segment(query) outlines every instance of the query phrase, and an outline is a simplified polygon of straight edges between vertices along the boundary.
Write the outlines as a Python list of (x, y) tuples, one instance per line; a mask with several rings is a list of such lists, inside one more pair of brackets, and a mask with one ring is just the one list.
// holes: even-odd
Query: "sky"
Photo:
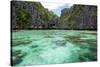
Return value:
[(28, 1), (41, 2), (41, 4), (45, 7), (43, 8), (47, 8), (49, 11), (53, 11), (56, 15), (60, 16), (61, 15), (61, 11), (62, 9), (71, 7), (73, 4), (66, 3), (66, 0), (47, 0), (49, 1), (45, 0), (21, 0), (24, 1)]
[(43, 8), (47, 8), (49, 11), (53, 11), (56, 15), (60, 16), (61, 14), (61, 10), (65, 8), (69, 8), (74, 4), (61, 3), (49, 2), (41, 2), (41, 4), (45, 7)]

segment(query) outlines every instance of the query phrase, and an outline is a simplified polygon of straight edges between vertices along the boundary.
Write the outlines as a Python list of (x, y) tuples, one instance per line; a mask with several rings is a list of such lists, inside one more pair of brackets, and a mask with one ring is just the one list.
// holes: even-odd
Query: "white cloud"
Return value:
[[(60, 16), (61, 15), (61, 11), (62, 9), (71, 7), (73, 4), (70, 4), (65, 1), (67, 0), (26, 0), (27, 1), (40, 2), (43, 6), (43, 7), (48, 9), (49, 11), (53, 11), (56, 15)], [(24, 1), (25, 1), (25, 0), (24, 0)]]
[(57, 9), (59, 7), (64, 5), (64, 3), (57, 3), (45, 2), (41, 2), (41, 3), (44, 7), (49, 9), (50, 10)]
[[(65, 5), (66, 4), (66, 0), (21, 0), (24, 1), (30, 1), (37, 2), (41, 2), (44, 7), (47, 8), (49, 9), (47, 10), (53, 10)], [(67, 4), (67, 8), (68, 7), (72, 6), (72, 4)], [(67, 1), (68, 2), (71, 0)]]
[(44, 7), (50, 9), (48, 10), (53, 10), (65, 5), (67, 5), (67, 7), (69, 7), (73, 5), (71, 4), (62, 3), (52, 2), (41, 2), (41, 3)]
[(53, 11), (56, 15), (60, 16), (61, 15), (61, 11), (62, 9), (71, 7), (73, 4), (62, 3), (56, 2), (41, 2), (41, 3), (44, 7), (45, 9), (46, 7), (49, 11)]

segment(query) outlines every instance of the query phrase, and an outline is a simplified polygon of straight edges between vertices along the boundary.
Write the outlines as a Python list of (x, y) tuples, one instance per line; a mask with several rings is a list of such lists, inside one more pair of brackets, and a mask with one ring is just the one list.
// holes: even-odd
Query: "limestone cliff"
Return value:
[(97, 7), (96, 6), (88, 5), (74, 5), (70, 8), (66, 8), (62, 10), (62, 15), (61, 13), (60, 21), (59, 22), (63, 24), (65, 24), (65, 28), (70, 29), (97, 29)]

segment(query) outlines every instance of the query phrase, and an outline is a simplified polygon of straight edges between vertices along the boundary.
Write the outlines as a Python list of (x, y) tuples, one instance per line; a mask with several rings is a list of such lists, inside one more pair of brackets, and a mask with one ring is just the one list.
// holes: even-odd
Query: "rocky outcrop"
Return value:
[(88, 5), (73, 5), (70, 9), (68, 8), (69, 9), (66, 8), (62, 10), (62, 15), (61, 13), (60, 21), (58, 22), (63, 23), (64, 23), (65, 28), (70, 29), (97, 29), (97, 7), (96, 6)]
[[(45, 28), (47, 26), (45, 22), (49, 21), (48, 20), (49, 15), (47, 14), (49, 14), (47, 9), (46, 9), (41, 5), (42, 4), (38, 2), (34, 2), (20, 1), (11, 1), (11, 11), (12, 15), (11, 13), (12, 23), (11, 21), (12, 27), (11, 25), (12, 29), (21, 28), (22, 28), (22, 27), (26, 29), (29, 28), (40, 28), (44, 27)], [(25, 12), (26, 14), (26, 12), (30, 15), (29, 18), (23, 17), (25, 15), (26, 16), (24, 13)], [(26, 19), (26, 23), (24, 21), (22, 20)], [(19, 18), (21, 20), (16, 20)], [(19, 11), (19, 13), (16, 12)], [(21, 12), (21, 15), (18, 15), (20, 14)], [(19, 24), (20, 21), (21, 24)], [(27, 25), (29, 27), (26, 27)], [(23, 16), (21, 17), (19, 16)], [(24, 25), (26, 24), (26, 26)], [(23, 26), (20, 26), (21, 25)]]

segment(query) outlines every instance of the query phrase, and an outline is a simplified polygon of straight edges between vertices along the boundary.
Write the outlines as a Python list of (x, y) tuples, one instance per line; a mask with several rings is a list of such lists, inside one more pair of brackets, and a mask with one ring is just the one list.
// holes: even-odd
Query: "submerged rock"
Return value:
[(12, 55), (15, 56), (20, 54), (21, 52), (21, 50), (15, 50), (17, 51), (13, 51)]
[(22, 59), (15, 56), (12, 56), (12, 66), (16, 65), (22, 62)]
[(52, 36), (46, 36), (43, 38), (55, 38)]
[(12, 46), (16, 46), (24, 44), (22, 45), (24, 45), (28, 44), (32, 42), (31, 40), (26, 40), (22, 39), (24, 40), (13, 40), (12, 42)]
[(33, 45), (29, 47), (34, 48), (38, 47), (38, 45), (37, 45)]
[(64, 46), (66, 43), (67, 42), (63, 41), (57, 40), (59, 41), (55, 41), (56, 45), (60, 46)]
[(74, 36), (76, 35), (72, 36), (66, 36), (65, 37), (64, 36), (65, 40), (72, 42), (77, 42), (81, 41), (80, 37), (81, 38), (80, 34), (79, 36)]
[(16, 65), (22, 62), (22, 58), (26, 55), (26, 53), (22, 53), (21, 50), (17, 50), (13, 52), (12, 55), (12, 65)]
[(78, 58), (80, 61), (87, 61), (89, 59), (87, 57), (81, 56)]
[(52, 41), (52, 42), (56, 44), (58, 46), (65, 46), (66, 42), (63, 38), (59, 38)]

